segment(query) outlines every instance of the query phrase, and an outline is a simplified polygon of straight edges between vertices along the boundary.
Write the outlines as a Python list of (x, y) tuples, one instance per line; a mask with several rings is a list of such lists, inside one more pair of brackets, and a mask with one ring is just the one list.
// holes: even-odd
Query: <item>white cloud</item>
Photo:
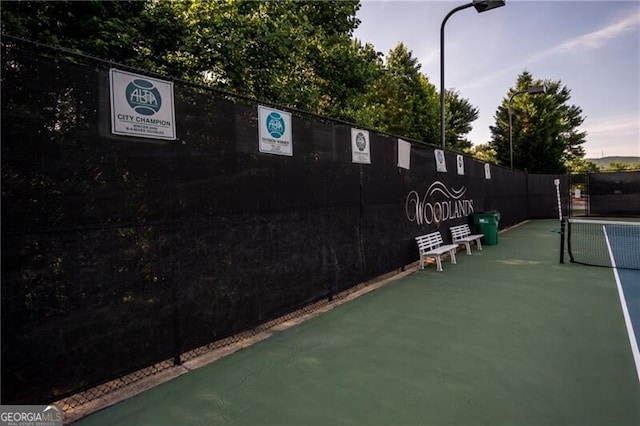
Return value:
[(629, 16), (602, 29), (573, 38), (541, 53), (540, 56), (546, 56), (552, 54), (562, 54), (575, 52), (576, 49), (597, 49), (601, 47), (608, 41), (616, 38), (626, 33), (634, 30), (640, 22), (640, 13), (638, 14)]
[(605, 118), (596, 122), (587, 124), (583, 126), (582, 130), (586, 131), (588, 134), (605, 133), (614, 132), (618, 135), (623, 134), (635, 133), (636, 135), (640, 135), (640, 117), (632, 114), (627, 116), (621, 117)]
[(470, 82), (460, 86), (460, 89), (465, 89), (473, 87), (481, 87), (487, 84), (487, 82), (507, 74), (527, 68), (527, 65), (534, 63), (551, 56), (574, 54), (584, 51), (586, 49), (598, 49), (604, 46), (607, 42), (619, 37), (629, 32), (636, 30), (640, 22), (640, 12), (626, 17), (603, 28), (565, 41), (555, 46), (550, 47), (534, 55), (529, 56), (525, 61), (502, 68), (498, 71), (481, 79)]

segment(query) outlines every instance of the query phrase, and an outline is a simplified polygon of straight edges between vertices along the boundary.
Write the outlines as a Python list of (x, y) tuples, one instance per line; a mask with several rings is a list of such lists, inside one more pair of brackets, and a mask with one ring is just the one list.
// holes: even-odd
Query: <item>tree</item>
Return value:
[(629, 171), (640, 170), (640, 163), (634, 163), (616, 162), (612, 162), (605, 167), (602, 171), (612, 172)]
[(289, 106), (319, 112), (339, 96), (334, 92), (345, 87), (344, 70), (352, 56), (351, 36), (359, 21), (354, 16), (360, 4), (356, 1), (301, 2), (290, 0), (274, 2), (252, 2), (231, 0), (224, 2), (151, 2), (148, 13), (159, 21), (164, 19), (165, 14), (180, 22), (180, 26), (188, 29), (186, 36), (172, 49), (157, 52), (155, 56), (160, 58), (182, 78), (204, 81), (215, 87)]
[(587, 173), (591, 173), (600, 171), (599, 167), (594, 163), (585, 159), (579, 158), (574, 158), (566, 162), (567, 172), (574, 174)]
[[(300, 2), (291, 0), (256, 2), (232, 0), (216, 2), (147, 0), (116, 2), (87, 1), (83, 2), (9, 2), (2, 7), (2, 32), (8, 34), (74, 50), (92, 56), (228, 90), (277, 103), (318, 112), (341, 97), (345, 88), (352, 83), (347, 66), (361, 60), (362, 56), (351, 57), (353, 50), (351, 36), (359, 21), (354, 17), (359, 7), (359, 1)], [(356, 90), (362, 86), (355, 83)]]
[(424, 96), (425, 106), (429, 114), (424, 116), (424, 120), (420, 124), (420, 128), (422, 132), (419, 139), (436, 145), (439, 140), (440, 131), (439, 114), (440, 109), (439, 96), (436, 88), (424, 74), (420, 74), (420, 81), (422, 96)]
[(438, 102), (436, 89), (420, 71), (421, 66), (416, 59), (403, 43), (398, 43), (386, 56), (383, 67), (376, 73), (377, 77), (367, 88), (366, 92), (357, 99), (360, 103), (356, 108), (354, 118), (358, 123), (397, 135), (433, 143), (437, 142)]
[(533, 96), (525, 94), (514, 96), (512, 102), (513, 160), (514, 168), (527, 170), (532, 172), (563, 173), (567, 170), (567, 162), (585, 157), (582, 145), (585, 141), (586, 132), (576, 130), (584, 121), (581, 108), (568, 104), (570, 97), (570, 90), (559, 81), (533, 80), (532, 75), (525, 71), (519, 75), (515, 87), (510, 89), (495, 115), (495, 126), (490, 127), (492, 138), (489, 145), (495, 150), (500, 164), (508, 165), (510, 161), (509, 127), (508, 110), (510, 96), (519, 91), (525, 91), (531, 85), (545, 85), (547, 93)]
[(487, 163), (498, 164), (495, 150), (487, 143), (485, 144), (480, 144), (469, 147), (464, 149), (464, 153), (466, 153), (472, 156), (478, 160)]
[[(60, 46), (97, 57), (125, 62), (137, 57), (137, 48), (144, 35), (143, 29), (147, 27), (145, 14), (146, 2), (130, 1), (107, 2), (97, 1), (85, 1), (81, 2), (69, 1), (46, 2), (42, 1), (22, 1), (20, 2), (3, 2), (1, 10), (2, 33), (56, 46)], [(167, 35), (177, 36), (175, 31), (167, 31)]]
[(445, 92), (446, 114), (445, 146), (451, 149), (461, 152), (471, 147), (471, 142), (465, 138), (472, 129), (471, 123), (477, 119), (479, 114), (478, 109), (471, 104), (468, 100), (461, 97), (459, 91), (448, 91)]
[(331, 50), (324, 53), (322, 59), (322, 66), (328, 69), (322, 73), (326, 76), (322, 80), (322, 93), (317, 113), (323, 114), (369, 127), (374, 127), (377, 106), (367, 103), (371, 100), (369, 93), (385, 72), (381, 53), (377, 52), (371, 44), (363, 44), (357, 40), (352, 40), (348, 46), (335, 45)]

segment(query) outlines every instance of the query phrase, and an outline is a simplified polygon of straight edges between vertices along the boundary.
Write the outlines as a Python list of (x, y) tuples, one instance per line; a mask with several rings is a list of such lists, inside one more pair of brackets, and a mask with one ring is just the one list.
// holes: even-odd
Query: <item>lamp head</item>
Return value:
[(537, 94), (546, 93), (546, 87), (543, 85), (537, 85), (535, 86), (529, 86), (527, 90), (527, 93), (530, 94)]
[(505, 6), (505, 0), (473, 0), (472, 3), (473, 7), (477, 10), (478, 14), (498, 7)]

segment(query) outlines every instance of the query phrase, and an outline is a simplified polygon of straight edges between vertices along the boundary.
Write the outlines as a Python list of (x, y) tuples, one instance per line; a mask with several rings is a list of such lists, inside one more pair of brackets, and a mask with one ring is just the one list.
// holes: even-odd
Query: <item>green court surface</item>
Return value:
[(498, 243), (470, 256), (459, 250), (457, 266), (444, 261), (444, 272), (436, 272), (432, 265), (351, 301), (263, 341), (78, 421), (79, 425), (541, 425), (640, 425), (640, 388), (612, 269), (559, 263), (559, 221), (532, 221), (500, 234)]

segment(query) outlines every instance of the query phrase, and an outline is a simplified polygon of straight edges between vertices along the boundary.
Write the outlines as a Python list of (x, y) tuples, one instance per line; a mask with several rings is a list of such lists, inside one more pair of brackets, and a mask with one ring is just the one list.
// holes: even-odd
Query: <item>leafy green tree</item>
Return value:
[(480, 144), (465, 148), (463, 152), (472, 156), (480, 161), (487, 163), (498, 164), (495, 150), (487, 143), (483, 144)]
[(188, 29), (188, 33), (174, 49), (167, 49), (158, 53), (176, 74), (184, 78), (203, 80), (216, 87), (290, 106), (319, 112), (338, 97), (335, 92), (345, 87), (344, 67), (350, 63), (342, 59), (352, 53), (351, 36), (358, 23), (355, 14), (359, 6), (358, 1), (301, 2), (290, 0), (282, 1), (256, 2), (231, 0), (224, 2), (152, 2), (148, 13), (160, 21), (166, 13), (180, 22), (180, 26)]
[(230, 0), (217, 2), (199, 1), (170, 2), (158, 0), (114, 2), (87, 1), (81, 2), (3, 2), (2, 15), (2, 32), (74, 50), (82, 53), (213, 86), (262, 99), (319, 112), (340, 100), (345, 88), (361, 89), (363, 85), (353, 81), (348, 66), (363, 60), (367, 55), (350, 56), (354, 52), (351, 36), (358, 23), (355, 14), (359, 7), (359, 1), (302, 2), (290, 0), (262, 2)]
[(568, 173), (576, 174), (583, 173), (591, 173), (600, 171), (599, 167), (594, 163), (585, 159), (581, 158), (573, 158), (568, 160), (565, 165)]
[[(60, 46), (97, 57), (125, 62), (137, 57), (137, 48), (140, 40), (144, 39), (144, 30), (149, 24), (145, 19), (146, 2), (132, 1), (105, 2), (99, 1), (58, 1), (54, 2), (36, 1), (17, 1), (15, 2), (2, 2), (1, 12), (2, 33), (56, 46)], [(172, 33), (174, 38), (181, 35), (167, 30), (167, 38)]]
[(461, 97), (459, 91), (445, 91), (446, 113), (445, 147), (461, 152), (471, 147), (471, 142), (466, 139), (466, 135), (473, 129), (471, 123), (477, 119), (479, 115), (478, 109), (471, 104), (468, 100)]
[(612, 172), (629, 171), (640, 170), (640, 163), (634, 163), (616, 162), (612, 162), (605, 167), (602, 171)]
[(418, 127), (421, 131), (419, 140), (434, 144), (438, 144), (440, 132), (439, 114), (440, 108), (439, 94), (436, 88), (424, 74), (420, 74), (419, 78), (421, 87), (421, 94), (424, 100), (424, 108), (426, 112)]
[(348, 121), (355, 122), (367, 127), (375, 127), (372, 111), (374, 112), (380, 105), (368, 103), (373, 99), (368, 95), (385, 72), (381, 53), (377, 52), (371, 44), (363, 44), (357, 40), (353, 40), (347, 45), (334, 45), (331, 49), (324, 52), (322, 57), (323, 77), (320, 82), (322, 92), (317, 112), (323, 114)]
[(513, 159), (514, 168), (535, 172), (562, 173), (566, 172), (566, 162), (585, 157), (583, 145), (586, 133), (577, 130), (584, 120), (581, 108), (568, 104), (570, 97), (570, 90), (559, 81), (549, 81), (535, 80), (527, 71), (519, 75), (515, 87), (509, 91), (495, 115), (495, 126), (491, 126), (492, 139), (490, 145), (495, 150), (500, 164), (509, 165), (510, 161), (509, 127), (508, 111), (509, 98), (518, 91), (525, 91), (531, 85), (546, 85), (546, 94), (530, 95), (525, 94), (514, 96), (512, 101)]
[(377, 77), (358, 100), (360, 104), (356, 109), (354, 116), (356, 122), (390, 133), (422, 141), (437, 143), (438, 111), (437, 107), (438, 101), (436, 89), (420, 71), (421, 66), (402, 42), (392, 48), (384, 60), (384, 67), (377, 73)]

